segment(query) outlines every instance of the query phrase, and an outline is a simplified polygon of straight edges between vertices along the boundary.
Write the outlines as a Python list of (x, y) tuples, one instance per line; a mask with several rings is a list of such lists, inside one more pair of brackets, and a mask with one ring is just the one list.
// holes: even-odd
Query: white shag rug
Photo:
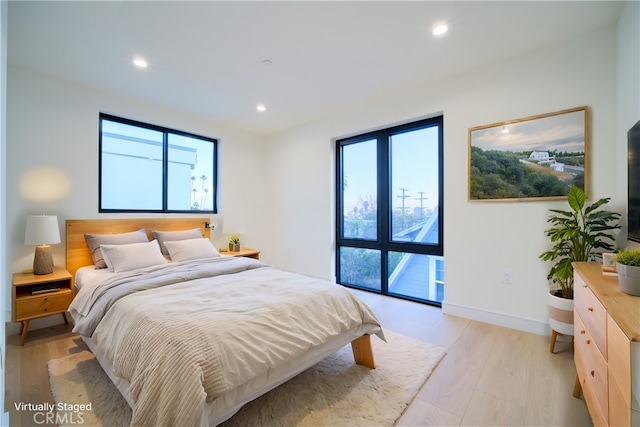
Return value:
[[(371, 337), (376, 366), (373, 370), (354, 364), (351, 346), (346, 346), (331, 356), (263, 396), (247, 404), (222, 426), (310, 426), (347, 426), (352, 427), (393, 426), (406, 409), (445, 353), (440, 347), (385, 330), (386, 344), (375, 336)], [(91, 404), (91, 411), (84, 412), (82, 425), (125, 426), (130, 424), (131, 410), (90, 352), (85, 352), (49, 361), (48, 366), (51, 390), (55, 404)]]

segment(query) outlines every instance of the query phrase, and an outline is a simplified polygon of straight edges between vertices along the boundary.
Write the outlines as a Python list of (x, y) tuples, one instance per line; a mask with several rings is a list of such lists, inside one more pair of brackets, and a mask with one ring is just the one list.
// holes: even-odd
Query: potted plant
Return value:
[(549, 322), (552, 329), (552, 352), (557, 334), (573, 335), (573, 262), (590, 261), (600, 252), (613, 250), (614, 237), (612, 231), (620, 228), (618, 221), (620, 214), (600, 208), (609, 202), (611, 198), (602, 198), (591, 204), (586, 204), (586, 195), (582, 189), (574, 185), (568, 191), (567, 200), (570, 210), (550, 209), (551, 215), (547, 221), (553, 226), (545, 231), (552, 244), (552, 248), (542, 253), (539, 258), (543, 260), (552, 262), (547, 278), (552, 283), (552, 288), (549, 292)]
[(629, 295), (640, 296), (640, 249), (634, 248), (632, 249), (627, 249), (617, 254), (616, 255), (616, 267), (618, 274), (618, 279), (621, 290)]
[(237, 234), (233, 234), (230, 236), (229, 245), (229, 251), (238, 252), (240, 249), (240, 242), (239, 237)]

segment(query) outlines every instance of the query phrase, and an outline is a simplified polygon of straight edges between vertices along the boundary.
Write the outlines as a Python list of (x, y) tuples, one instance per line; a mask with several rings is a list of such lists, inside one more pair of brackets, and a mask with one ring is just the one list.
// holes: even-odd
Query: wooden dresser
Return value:
[[(600, 264), (593, 262), (574, 263), (574, 319), (575, 349), (574, 356), (578, 380), (588, 408), (589, 413), (595, 426), (640, 426), (640, 298), (623, 293), (619, 287), (617, 277), (602, 275)], [(576, 388), (574, 395), (579, 398), (580, 389)]]

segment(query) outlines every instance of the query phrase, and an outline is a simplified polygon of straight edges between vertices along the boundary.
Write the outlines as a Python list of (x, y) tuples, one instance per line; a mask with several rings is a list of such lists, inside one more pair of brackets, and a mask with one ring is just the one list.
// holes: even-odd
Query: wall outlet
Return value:
[(501, 282), (502, 284), (511, 285), (512, 283), (512, 274), (511, 270), (502, 270), (501, 275)]

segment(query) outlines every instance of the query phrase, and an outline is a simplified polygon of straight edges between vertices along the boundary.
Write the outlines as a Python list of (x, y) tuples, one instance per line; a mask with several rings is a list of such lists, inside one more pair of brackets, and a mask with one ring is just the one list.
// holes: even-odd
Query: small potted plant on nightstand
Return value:
[(613, 230), (621, 228), (617, 222), (620, 217), (619, 213), (598, 209), (610, 201), (610, 198), (602, 198), (591, 204), (586, 204), (586, 195), (582, 189), (574, 185), (568, 190), (567, 201), (571, 210), (566, 211), (555, 209), (549, 209), (554, 214), (546, 221), (553, 226), (545, 232), (553, 246), (538, 257), (543, 260), (552, 262), (547, 278), (552, 283), (552, 289), (548, 292), (549, 322), (552, 332), (550, 348), (553, 353), (557, 335), (573, 335), (573, 262), (590, 261), (597, 253), (613, 250), (613, 245), (608, 241), (614, 241)]
[(628, 249), (616, 254), (616, 269), (617, 269), (619, 285), (622, 291), (628, 294), (636, 296), (640, 296), (640, 249), (636, 248)]
[(239, 237), (237, 234), (233, 234), (230, 236), (229, 245), (229, 251), (238, 252), (240, 249), (240, 242)]

